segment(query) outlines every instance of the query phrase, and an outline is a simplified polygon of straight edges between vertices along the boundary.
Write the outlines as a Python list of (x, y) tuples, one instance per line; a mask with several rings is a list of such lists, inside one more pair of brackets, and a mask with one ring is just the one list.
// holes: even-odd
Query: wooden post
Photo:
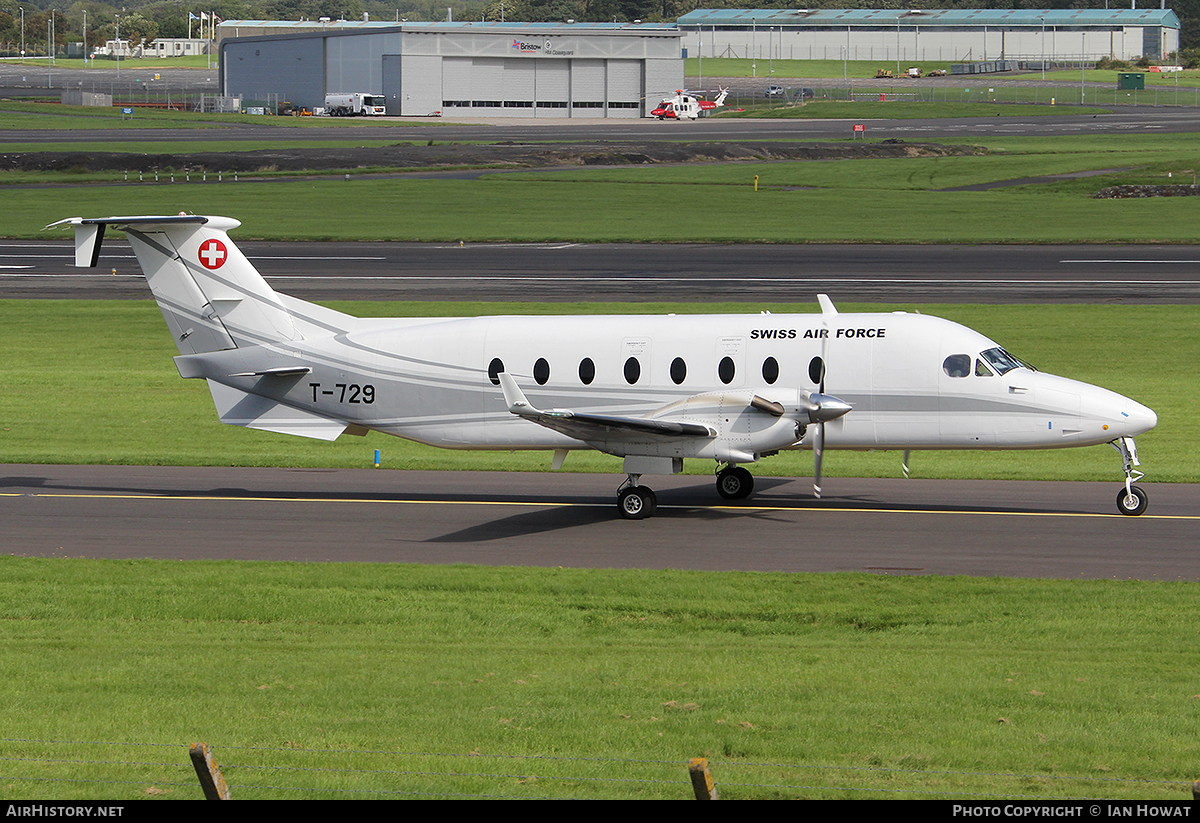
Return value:
[(689, 763), (689, 772), (696, 800), (717, 800), (718, 798), (711, 773), (708, 767), (708, 762), (706, 758), (692, 758)]
[(203, 790), (205, 799), (212, 800), (231, 800), (229, 789), (216, 763), (213, 759), (208, 744), (200, 742), (191, 745), (189, 754)]

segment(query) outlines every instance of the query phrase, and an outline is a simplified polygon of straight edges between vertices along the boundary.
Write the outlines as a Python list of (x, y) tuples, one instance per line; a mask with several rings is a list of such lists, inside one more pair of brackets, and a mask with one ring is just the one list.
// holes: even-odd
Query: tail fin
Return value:
[(241, 223), (231, 218), (182, 215), (174, 216), (113, 217), (88, 219), (71, 217), (51, 225), (71, 224), (75, 227), (76, 266), (94, 267), (107, 225), (125, 231), (181, 355), (297, 340), (301, 336), (291, 315), (279, 297), (226, 234)]

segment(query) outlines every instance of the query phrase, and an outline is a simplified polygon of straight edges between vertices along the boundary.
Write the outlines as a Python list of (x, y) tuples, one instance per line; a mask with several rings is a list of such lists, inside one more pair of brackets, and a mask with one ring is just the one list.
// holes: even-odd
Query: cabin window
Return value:
[(550, 366), (548, 362), (545, 358), (540, 358), (534, 363), (533, 375), (536, 382), (540, 385), (545, 385), (549, 379), (550, 375)]
[(580, 362), (579, 369), (579, 379), (585, 385), (590, 385), (593, 381), (595, 377), (595, 363), (589, 358), (585, 358)]
[(811, 383), (819, 385), (823, 382), (825, 374), (825, 367), (822, 357), (815, 357), (810, 361), (809, 368), (809, 377)]
[(956, 378), (966, 377), (970, 374), (972, 360), (971, 356), (964, 354), (954, 354), (947, 357), (943, 363), (943, 370), (949, 377)]
[(723, 383), (728, 384), (732, 382), (734, 378), (736, 369), (732, 357), (726, 356), (720, 362), (718, 366), (718, 376)]
[(673, 382), (677, 385), (682, 384), (686, 378), (687, 368), (685, 361), (681, 358), (677, 357), (672, 362), (670, 368), (670, 376)]
[(640, 378), (641, 368), (640, 363), (636, 357), (629, 357), (626, 361), (624, 367), (624, 376), (628, 384), (636, 384)]
[(779, 374), (779, 365), (777, 361), (774, 357), (769, 357), (764, 360), (762, 367), (762, 374), (764, 381), (768, 384), (773, 384), (777, 381)]
[(488, 369), (488, 376), (493, 385), (499, 385), (500, 383), (498, 376), (501, 373), (505, 371), (503, 361), (498, 358), (494, 358), (490, 363)]
[(982, 377), (990, 377), (995, 375), (981, 359), (977, 358), (975, 362), (975, 375)]

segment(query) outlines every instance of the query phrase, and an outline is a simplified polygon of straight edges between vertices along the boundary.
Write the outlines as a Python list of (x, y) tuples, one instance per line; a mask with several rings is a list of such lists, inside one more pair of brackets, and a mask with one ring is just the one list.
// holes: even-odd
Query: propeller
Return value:
[(818, 300), (822, 309), (822, 338), (821, 355), (809, 363), (809, 375), (811, 382), (818, 385), (820, 391), (816, 394), (806, 393), (807, 409), (810, 422), (816, 424), (813, 439), (814, 465), (814, 494), (817, 499), (821, 498), (821, 478), (825, 436), (825, 423), (830, 420), (837, 419), (852, 410), (852, 406), (836, 397), (826, 394), (825, 385), (827, 366), (828, 338), (828, 318), (838, 313), (828, 295), (820, 294)]

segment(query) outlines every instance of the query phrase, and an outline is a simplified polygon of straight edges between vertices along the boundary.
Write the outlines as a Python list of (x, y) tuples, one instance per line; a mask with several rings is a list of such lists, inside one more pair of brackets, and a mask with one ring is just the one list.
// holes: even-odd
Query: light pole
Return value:
[(24, 15), (23, 7), (19, 7), (21, 20), (21, 47), (20, 51), (21, 55), (21, 63), (24, 64), (25, 48), (25, 38)]
[(121, 44), (119, 33), (119, 15), (114, 15), (116, 23), (115, 22), (116, 52), (116, 67), (117, 79), (119, 80)]
[(1082, 31), (1081, 35), (1081, 91), (1080, 104), (1083, 105), (1085, 97), (1085, 72), (1086, 48), (1086, 31)]
[(1041, 59), (1041, 66), (1042, 80), (1045, 81), (1045, 17), (1039, 16), (1038, 20), (1041, 20), (1042, 27), (1041, 42), (1041, 50), (1042, 54)]
[(752, 18), (752, 43), (751, 47), (752, 55), (752, 76), (756, 78), (756, 18)]
[(847, 26), (847, 31), (846, 44), (844, 58), (844, 82), (851, 100), (853, 99), (852, 93), (849, 92), (848, 75), (848, 60), (850, 48), (850, 41), (851, 29), (849, 23)]

